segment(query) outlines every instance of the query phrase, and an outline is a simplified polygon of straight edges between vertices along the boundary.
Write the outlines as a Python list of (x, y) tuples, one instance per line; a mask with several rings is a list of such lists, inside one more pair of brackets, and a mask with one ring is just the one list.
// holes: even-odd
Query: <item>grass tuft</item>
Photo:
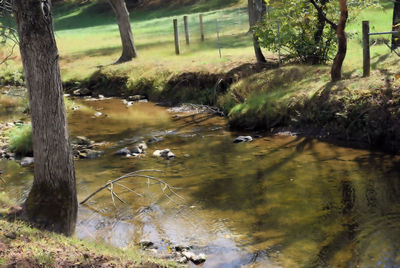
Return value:
[(15, 126), (14, 129), (10, 132), (9, 136), (10, 144), (10, 150), (16, 154), (22, 156), (31, 155), (33, 154), (32, 133), (32, 128), (31, 124), (24, 124), (19, 126)]

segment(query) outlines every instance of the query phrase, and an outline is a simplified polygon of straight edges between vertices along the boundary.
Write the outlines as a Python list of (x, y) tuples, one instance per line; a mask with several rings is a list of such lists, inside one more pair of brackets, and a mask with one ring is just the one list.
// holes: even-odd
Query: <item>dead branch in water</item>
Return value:
[(170, 196), (172, 195), (177, 197), (183, 200), (184, 198), (178, 194), (175, 190), (180, 189), (170, 185), (164, 181), (160, 179), (153, 176), (142, 174), (140, 173), (147, 172), (163, 172), (159, 170), (141, 170), (132, 172), (122, 176), (105, 184), (92, 193), (86, 198), (80, 202), (81, 205), (85, 203), (90, 199), (101, 191), (106, 189), (110, 191), (111, 198), (113, 202), (114, 206), (116, 206), (115, 199), (116, 198), (122, 203), (127, 204), (114, 190), (114, 186), (118, 186), (143, 198), (143, 195), (128, 187), (118, 182), (126, 179), (130, 179), (134, 178), (135, 179), (139, 178), (148, 180), (146, 184), (149, 186), (152, 185), (159, 185), (163, 195), (167, 197), (172, 203), (178, 203)]

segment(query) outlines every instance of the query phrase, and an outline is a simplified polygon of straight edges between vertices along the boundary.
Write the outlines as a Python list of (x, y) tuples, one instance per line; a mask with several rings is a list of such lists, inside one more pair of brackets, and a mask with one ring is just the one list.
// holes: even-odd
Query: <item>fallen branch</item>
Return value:
[[(171, 194), (183, 200), (184, 198), (175, 192), (175, 190), (180, 188), (178, 188), (170, 185), (164, 181), (155, 177), (149, 175), (139, 174), (145, 172), (163, 172), (159, 170), (141, 170), (132, 172), (120, 177), (105, 184), (92, 193), (81, 202), (80, 203), (81, 205), (85, 203), (94, 196), (103, 190), (107, 188), (110, 192), (111, 198), (113, 202), (114, 206), (116, 206), (115, 201), (115, 197), (122, 203), (127, 203), (115, 193), (114, 189), (114, 185), (120, 186), (120, 187), (141, 197), (143, 197), (143, 195), (128, 187), (120, 183), (119, 182), (125, 179), (134, 178), (142, 178), (146, 179), (149, 186), (151, 185), (158, 184), (163, 194), (172, 202), (177, 203), (170, 195)], [(154, 181), (156, 183), (150, 183), (150, 181)], [(170, 194), (165, 191), (169, 190)]]

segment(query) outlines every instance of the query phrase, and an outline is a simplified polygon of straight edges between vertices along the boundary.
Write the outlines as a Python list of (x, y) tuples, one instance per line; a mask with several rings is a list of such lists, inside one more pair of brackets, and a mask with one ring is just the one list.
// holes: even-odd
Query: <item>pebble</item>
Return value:
[(253, 139), (251, 136), (240, 136), (236, 138), (233, 142), (234, 143), (250, 142), (254, 140)]
[(138, 245), (142, 248), (146, 249), (151, 247), (155, 244), (151, 241), (147, 240), (141, 240)]
[(34, 164), (34, 158), (32, 157), (26, 157), (22, 158), (20, 163), (21, 165), (21, 166), (25, 167), (30, 166)]
[(157, 150), (153, 152), (153, 156), (160, 157), (162, 157), (167, 160), (174, 158), (176, 158), (175, 154), (171, 151), (169, 150), (171, 149), (165, 149), (163, 150)]
[(126, 156), (131, 154), (130, 150), (126, 147), (124, 148), (123, 148), (114, 153), (114, 155), (121, 155)]

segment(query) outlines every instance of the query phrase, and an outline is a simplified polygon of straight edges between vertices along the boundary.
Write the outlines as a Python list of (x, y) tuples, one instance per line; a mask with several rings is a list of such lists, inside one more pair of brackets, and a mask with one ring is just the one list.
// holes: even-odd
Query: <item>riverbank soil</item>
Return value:
[(106, 267), (176, 267), (173, 263), (160, 260), (147, 256), (137, 248), (119, 249), (100, 243), (89, 242), (73, 238), (67, 238), (63, 236), (48, 232), (35, 229), (31, 227), (26, 223), (13, 220), (13, 212), (17, 211), (19, 207), (11, 206), (9, 199), (4, 192), (0, 192), (0, 266), (5, 267)]

